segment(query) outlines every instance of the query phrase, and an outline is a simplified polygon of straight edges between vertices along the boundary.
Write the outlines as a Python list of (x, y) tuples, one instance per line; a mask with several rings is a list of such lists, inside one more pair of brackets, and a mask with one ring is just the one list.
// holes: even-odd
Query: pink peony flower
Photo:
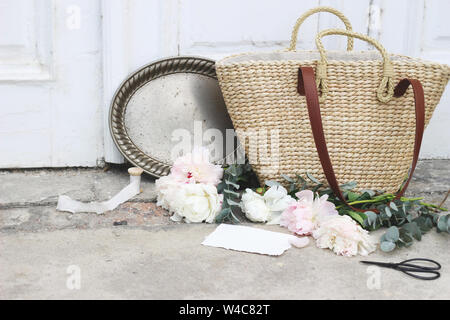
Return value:
[(365, 256), (376, 250), (377, 241), (371, 237), (368, 232), (359, 226), (353, 219), (346, 215), (342, 216), (336, 216), (328, 217), (322, 220), (319, 228), (313, 232), (313, 236), (316, 240), (317, 247), (332, 249), (336, 254), (346, 256), (353, 256), (359, 254)]
[(318, 227), (320, 220), (324, 217), (338, 214), (333, 203), (327, 201), (328, 197), (327, 195), (323, 195), (322, 197), (314, 199), (314, 193), (309, 190), (304, 190), (296, 194), (298, 201), (290, 205), (281, 215), (280, 225), (286, 227), (292, 232), (299, 235), (310, 235)]
[(203, 148), (195, 148), (192, 153), (183, 156), (176, 159), (171, 170), (171, 174), (176, 181), (183, 183), (197, 183), (210, 184), (216, 186), (219, 184), (223, 175), (223, 170), (221, 166), (213, 164), (209, 160), (209, 153), (207, 149)]

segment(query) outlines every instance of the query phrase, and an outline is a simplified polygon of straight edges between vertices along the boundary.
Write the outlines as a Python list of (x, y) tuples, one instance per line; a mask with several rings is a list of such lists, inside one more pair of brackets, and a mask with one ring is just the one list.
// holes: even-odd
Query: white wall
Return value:
[[(422, 57), (450, 64), (450, 23), (447, 15), (450, 10), (450, 1), (444, 0), (202, 0), (0, 0), (0, 118), (0, 167), (95, 166), (99, 161), (122, 162), (122, 158), (112, 143), (107, 126), (107, 111), (114, 91), (127, 74), (150, 61), (166, 56), (184, 54), (205, 56), (216, 59), (239, 52), (280, 50), (288, 45), (292, 27), (299, 15), (310, 8), (319, 5), (330, 5), (344, 12), (352, 23), (355, 30), (379, 39), (390, 52)], [(450, 158), (450, 94), (446, 92), (425, 134), (421, 158)], [(312, 16), (300, 29), (298, 49), (314, 49), (313, 37), (319, 29), (342, 26), (335, 17), (329, 14)], [(330, 49), (345, 49), (345, 39), (328, 37), (324, 45)], [(356, 50), (368, 50), (366, 43), (356, 41)]]

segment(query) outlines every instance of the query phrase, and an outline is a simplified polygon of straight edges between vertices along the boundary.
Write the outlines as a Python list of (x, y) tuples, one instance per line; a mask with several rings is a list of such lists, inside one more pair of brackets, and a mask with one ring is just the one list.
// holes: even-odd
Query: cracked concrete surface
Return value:
[[(440, 261), (443, 267), (441, 278), (435, 281), (420, 281), (391, 270), (379, 270), (380, 288), (374, 288), (367, 284), (373, 275), (366, 267), (359, 264), (360, 257), (350, 258), (338, 257), (329, 251), (316, 248), (312, 243), (305, 249), (291, 249), (279, 257), (270, 257), (201, 246), (203, 238), (215, 229), (214, 225), (190, 225), (171, 222), (167, 213), (156, 206), (153, 178), (143, 177), (143, 193), (116, 209), (103, 215), (63, 213), (55, 210), (58, 194), (66, 194), (82, 201), (107, 200), (129, 182), (125, 167), (114, 167), (106, 173), (99, 169), (21, 170), (0, 170), (0, 299), (7, 299), (109, 299), (198, 299), (315, 299), (450, 299), (450, 237), (432, 231), (410, 248), (398, 250), (389, 254), (377, 252), (370, 256), (370, 260), (397, 261), (414, 257), (428, 257)], [(446, 160), (420, 161), (408, 195), (425, 196), (428, 202), (440, 203), (450, 186), (450, 161)], [(80, 266), (81, 290), (67, 289), (67, 268), (71, 265)], [(276, 226), (252, 225), (280, 232), (286, 231)], [(128, 221), (126, 226), (113, 226), (114, 221)], [(449, 206), (450, 198), (444, 205)]]
[[(129, 181), (129, 176), (125, 166), (114, 166), (107, 171), (101, 169), (85, 168), (53, 169), (4, 170), (0, 170), (0, 180), (3, 184), (0, 188), (0, 209), (35, 206), (52, 206), (56, 205), (58, 195), (63, 194), (82, 201), (107, 200), (123, 188)], [(154, 179), (147, 175), (143, 175), (142, 180), (143, 193), (135, 197), (132, 201), (154, 201), (156, 197), (154, 190)]]

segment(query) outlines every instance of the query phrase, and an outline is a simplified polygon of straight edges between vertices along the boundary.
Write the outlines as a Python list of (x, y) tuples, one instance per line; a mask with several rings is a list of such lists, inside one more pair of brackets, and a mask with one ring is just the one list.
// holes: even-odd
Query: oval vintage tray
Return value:
[[(168, 175), (172, 163), (171, 152), (179, 141), (173, 141), (172, 136), (189, 130), (192, 140), (194, 136), (194, 124), (201, 127), (203, 131), (210, 128), (219, 129), (225, 138), (225, 130), (233, 127), (225, 106), (216, 76), (214, 61), (205, 58), (180, 56), (156, 61), (136, 71), (127, 78), (118, 89), (114, 97), (110, 108), (109, 121), (110, 129), (114, 142), (124, 157), (130, 162), (152, 176), (158, 177)], [(212, 159), (217, 161), (222, 159)]]

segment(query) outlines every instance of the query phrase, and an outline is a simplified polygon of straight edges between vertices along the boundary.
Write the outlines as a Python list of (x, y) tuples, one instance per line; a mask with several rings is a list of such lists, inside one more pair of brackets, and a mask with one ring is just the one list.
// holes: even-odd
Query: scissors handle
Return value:
[[(423, 270), (436, 271), (441, 269), (441, 265), (437, 262), (433, 260), (424, 258), (412, 258), (414, 259), (410, 259), (400, 262), (398, 265), (399, 268), (405, 267), (409, 267), (418, 269), (419, 270)], [(434, 266), (426, 266), (408, 263), (410, 262), (414, 262), (416, 261), (421, 261), (428, 262), (432, 264), (434, 264)]]
[[(439, 278), (440, 277), (440, 273), (438, 271), (430, 270), (410, 269), (399, 269), (399, 270), (408, 275), (415, 278), (423, 280), (434, 280)], [(427, 276), (423, 276), (416, 273), (432, 274), (434, 275)]]

